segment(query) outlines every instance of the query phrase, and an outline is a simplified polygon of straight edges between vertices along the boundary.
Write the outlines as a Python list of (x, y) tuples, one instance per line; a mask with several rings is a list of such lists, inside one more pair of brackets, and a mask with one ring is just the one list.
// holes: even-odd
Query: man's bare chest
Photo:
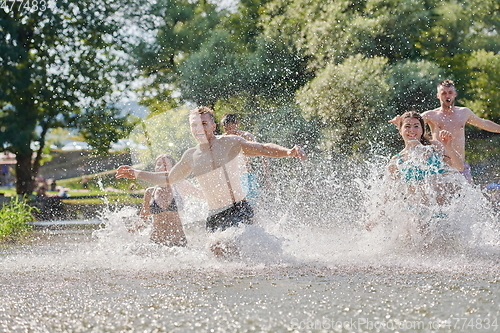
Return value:
[(432, 119), (430, 123), (431, 127), (435, 127), (436, 129), (449, 131), (453, 133), (460, 130), (464, 130), (466, 119), (460, 115), (452, 114), (440, 114)]
[(219, 148), (226, 148), (224, 147), (213, 147), (212, 149), (201, 151), (200, 149), (193, 154), (192, 159), (193, 173), (196, 175), (204, 174), (215, 170), (220, 168), (228, 163), (231, 159), (229, 155), (229, 151)]

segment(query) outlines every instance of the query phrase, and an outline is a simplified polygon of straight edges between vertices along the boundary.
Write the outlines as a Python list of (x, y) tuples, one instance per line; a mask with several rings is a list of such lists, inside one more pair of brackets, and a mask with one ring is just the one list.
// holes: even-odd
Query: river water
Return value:
[[(100, 229), (39, 230), (31, 242), (2, 246), (0, 254), (0, 331), (5, 332), (416, 332), (500, 332), (500, 251), (498, 217), (481, 192), (472, 186), (458, 197), (456, 204), (441, 216), (432, 236), (418, 237), (410, 231), (397, 229), (408, 218), (400, 216), (392, 217), (397, 223), (383, 223), (368, 232), (364, 227), (368, 211), (374, 211), (377, 186), (362, 188), (354, 178), (348, 183), (332, 174), (307, 187), (296, 188), (289, 196), (274, 199), (270, 205), (258, 210), (257, 224), (217, 234), (207, 234), (204, 229), (205, 208), (197, 201), (187, 205), (185, 228), (189, 244), (187, 248), (168, 248), (149, 242), (146, 229), (142, 234), (130, 234), (125, 227), (136, 214), (131, 207), (103, 214)], [(207, 244), (221, 238), (234, 240), (239, 246), (239, 256), (223, 259), (212, 256)], [(328, 201), (323, 197), (328, 187)]]

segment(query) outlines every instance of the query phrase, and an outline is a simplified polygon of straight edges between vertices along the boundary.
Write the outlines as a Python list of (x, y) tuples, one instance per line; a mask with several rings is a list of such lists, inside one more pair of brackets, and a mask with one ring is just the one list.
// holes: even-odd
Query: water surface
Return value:
[[(206, 209), (198, 203), (188, 203), (184, 223), (189, 244), (187, 248), (168, 248), (149, 242), (147, 230), (140, 234), (130, 234), (126, 229), (137, 213), (131, 208), (106, 213), (101, 217), (102, 229), (38, 231), (33, 240), (22, 244), (2, 246), (0, 252), (0, 331), (9, 332), (380, 332), (488, 332), (499, 331), (500, 304), (500, 250), (498, 217), (482, 192), (472, 187), (463, 192), (448, 206), (439, 208), (441, 215), (429, 219), (428, 226), (431, 234), (413, 230), (411, 223), (416, 215), (413, 209), (400, 209), (404, 203), (380, 205), (378, 200), (384, 192), (378, 178), (360, 182), (355, 177), (349, 182), (334, 174), (295, 189), (257, 210), (257, 224), (208, 235), (203, 226)], [(238, 244), (239, 255), (229, 259), (216, 258), (209, 250), (208, 243), (221, 239), (231, 240)], [(370, 232), (363, 226), (381, 206), (387, 210), (387, 217)]]

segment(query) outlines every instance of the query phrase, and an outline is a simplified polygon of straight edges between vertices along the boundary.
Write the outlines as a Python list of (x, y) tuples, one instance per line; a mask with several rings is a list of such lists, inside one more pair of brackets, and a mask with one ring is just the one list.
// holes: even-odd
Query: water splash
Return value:
[[(430, 199), (426, 205), (412, 206), (404, 195), (400, 195), (389, 185), (385, 176), (386, 157), (376, 156), (369, 162), (339, 166), (327, 161), (323, 164), (315, 163), (315, 172), (301, 178), (301, 182), (289, 183), (287, 191), (274, 191), (275, 195), (263, 196), (256, 210), (256, 224), (213, 234), (207, 233), (204, 228), (206, 207), (198, 202), (187, 203), (187, 209), (183, 220), (189, 244), (187, 248), (167, 248), (151, 243), (148, 237), (150, 230), (146, 229), (133, 235), (126, 229), (138, 213), (128, 208), (106, 214), (106, 228), (94, 234), (98, 239), (98, 250), (109, 255), (121, 256), (127, 261), (127, 255), (135, 259), (129, 261), (131, 267), (139, 262), (150, 270), (172, 270), (196, 267), (200, 269), (273, 267), (310, 265), (323, 267), (362, 270), (378, 267), (393, 269), (438, 270), (463, 270), (465, 266), (472, 272), (478, 267), (484, 270), (495, 270), (500, 259), (499, 219), (485, 195), (476, 187), (467, 183), (460, 174), (451, 173), (442, 180), (456, 188), (447, 204), (438, 204), (435, 192), (431, 186), (423, 186), (423, 191)], [(218, 241), (226, 241), (235, 243), (239, 253), (231, 258), (217, 258), (210, 252), (210, 244)], [(378, 219), (376, 225), (367, 232), (366, 227), (374, 218)]]
[[(0, 287), (4, 302), (0, 312), (0, 331), (84, 331), (91, 328), (101, 331), (201, 331), (265, 331), (306, 330), (312, 324), (318, 331), (330, 330), (336, 322), (399, 322), (425, 324), (423, 331), (433, 331), (455, 318), (463, 318), (481, 324), (492, 324), (498, 310), (494, 301), (499, 289), (500, 257), (498, 217), (481, 191), (467, 183), (446, 206), (427, 205), (428, 210), (407, 209), (407, 202), (399, 194), (387, 202), (381, 199), (388, 192), (384, 175), (386, 157), (377, 157), (374, 161), (357, 164), (314, 163), (314, 173), (311, 165), (297, 170), (300, 181), (288, 181), (271, 193), (264, 193), (256, 210), (255, 224), (208, 234), (204, 228), (206, 208), (201, 202), (187, 201), (184, 220), (188, 246), (170, 248), (150, 242), (148, 228), (135, 234), (128, 231), (137, 218), (137, 209), (130, 207), (102, 211), (102, 228), (92, 233), (43, 233), (30, 244), (9, 247), (0, 257), (2, 283)], [(232, 241), (236, 246), (239, 254), (230, 258), (217, 258), (210, 252), (210, 244), (218, 241)], [(416, 217), (432, 220), (424, 233), (407, 222)], [(371, 231), (366, 231), (365, 224), (382, 209), (387, 213)], [(433, 219), (433, 209), (441, 210), (443, 214)], [(455, 304), (448, 307), (435, 304)]]

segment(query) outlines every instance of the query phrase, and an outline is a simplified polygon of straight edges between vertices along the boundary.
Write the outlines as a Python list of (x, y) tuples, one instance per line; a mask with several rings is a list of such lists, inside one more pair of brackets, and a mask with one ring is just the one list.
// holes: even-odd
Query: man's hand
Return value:
[(305, 153), (302, 148), (298, 146), (294, 146), (290, 151), (288, 154), (289, 157), (297, 157), (301, 159), (299, 160), (305, 161), (307, 157)]
[(387, 122), (394, 124), (397, 128), (399, 128), (400, 124), (400, 117), (398, 114), (397, 116)]
[(135, 170), (130, 166), (126, 165), (122, 166), (120, 166), (117, 170), (115, 177), (115, 178), (119, 178), (134, 179), (136, 178)]

